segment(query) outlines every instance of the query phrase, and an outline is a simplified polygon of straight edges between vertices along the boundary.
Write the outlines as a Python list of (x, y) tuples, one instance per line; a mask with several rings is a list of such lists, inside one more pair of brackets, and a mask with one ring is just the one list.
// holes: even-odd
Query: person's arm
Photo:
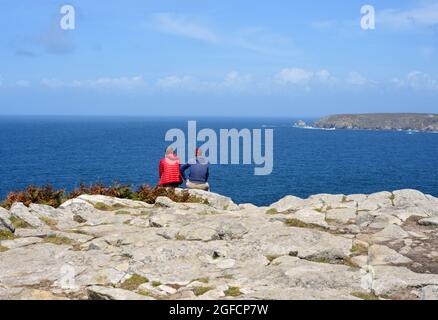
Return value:
[(184, 179), (182, 180), (186, 180), (185, 172), (189, 167), (190, 169), (190, 164), (185, 164), (183, 165), (182, 165), (180, 170), (182, 178)]
[(159, 177), (161, 178), (162, 175), (164, 170), (163, 163), (160, 159), (159, 168)]

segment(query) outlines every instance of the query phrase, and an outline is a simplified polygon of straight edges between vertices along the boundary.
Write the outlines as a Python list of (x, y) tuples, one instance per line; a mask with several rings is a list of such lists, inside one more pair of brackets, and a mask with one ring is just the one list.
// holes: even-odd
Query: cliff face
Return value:
[(382, 192), (369, 195), (316, 195), (304, 200), (290, 195), (267, 207), (257, 207), (250, 204), (236, 205), (231, 199), (212, 193), (191, 190), (200, 203), (176, 203), (165, 197), (157, 198), (155, 205), (109, 197), (84, 195), (66, 202), (59, 208), (31, 204), (29, 208), (17, 202), (10, 210), (0, 209), (0, 299), (214, 299), (227, 298), (250, 299), (355, 299), (359, 298), (412, 299), (438, 299), (438, 199), (414, 190), (403, 190), (392, 192)]
[(354, 129), (388, 130), (407, 130), (430, 131), (438, 131), (438, 114), (423, 114), (395, 113), (393, 114), (359, 114), (355, 115), (351, 114), (338, 115), (334, 115), (323, 118), (315, 122), (314, 126), (318, 128)]

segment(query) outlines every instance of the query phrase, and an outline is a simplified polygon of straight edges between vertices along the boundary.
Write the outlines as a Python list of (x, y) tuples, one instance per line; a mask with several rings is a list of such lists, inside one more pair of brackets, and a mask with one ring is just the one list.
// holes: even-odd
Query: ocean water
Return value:
[(164, 138), (166, 131), (172, 128), (187, 130), (187, 120), (197, 120), (198, 128), (226, 129), (237, 128), (274, 128), (274, 168), (272, 174), (267, 176), (255, 176), (253, 165), (215, 165), (211, 166), (210, 183), (213, 191), (232, 197), (238, 203), (250, 202), (259, 205), (267, 205), (289, 194), (304, 197), (319, 193), (345, 194), (364, 193), (410, 188), (438, 196), (438, 134), (372, 131), (329, 131), (298, 129), (291, 126), (298, 119), (227, 119), (202, 118), (198, 119), (130, 117), (99, 118), (95, 117), (0, 117), (0, 198), (4, 198), (9, 191), (25, 188), (28, 184), (43, 185), (49, 183), (58, 188), (74, 189), (81, 182), (87, 183), (98, 182), (110, 183), (116, 181), (137, 186), (144, 183), (155, 185), (158, 180), (158, 162), (163, 155), (166, 144)]

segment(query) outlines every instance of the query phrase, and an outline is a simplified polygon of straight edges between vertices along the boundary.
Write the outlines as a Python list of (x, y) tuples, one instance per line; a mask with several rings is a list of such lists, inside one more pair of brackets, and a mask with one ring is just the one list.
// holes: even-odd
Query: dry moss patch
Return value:
[(142, 284), (149, 282), (149, 279), (138, 274), (133, 274), (132, 276), (123, 282), (120, 286), (121, 290), (122, 289), (133, 291), (137, 289)]
[(224, 292), (226, 296), (236, 297), (241, 295), (240, 288), (236, 287), (230, 287), (225, 291)]
[(46, 217), (40, 217), (40, 220), (48, 226), (53, 227), (57, 225), (57, 221), (53, 219)]
[(198, 286), (193, 288), (193, 291), (196, 296), (199, 296), (204, 294), (209, 291), (213, 289), (212, 287), (202, 286)]
[(53, 244), (58, 245), (72, 245), (73, 243), (74, 242), (70, 239), (66, 237), (58, 236), (54, 235), (50, 235), (43, 238), (44, 242)]
[(273, 208), (272, 208), (268, 210), (267, 209), (266, 214), (271, 215), (275, 215), (279, 213), (277, 209)]
[(13, 233), (11, 231), (7, 230), (0, 230), (0, 240), (11, 240), (15, 239), (15, 237)]
[(354, 244), (353, 245), (351, 251), (354, 255), (367, 255), (368, 253), (368, 249), (364, 244), (356, 243)]
[(287, 226), (292, 227), (300, 228), (315, 229), (323, 231), (325, 231), (325, 229), (319, 225), (306, 223), (294, 218), (289, 218), (291, 219), (288, 219), (284, 222)]

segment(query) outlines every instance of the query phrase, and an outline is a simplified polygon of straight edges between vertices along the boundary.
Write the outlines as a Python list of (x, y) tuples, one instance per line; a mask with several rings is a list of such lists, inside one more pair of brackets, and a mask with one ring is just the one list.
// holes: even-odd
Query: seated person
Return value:
[(159, 175), (160, 177), (159, 186), (177, 188), (183, 183), (180, 171), (180, 160), (172, 148), (166, 148), (166, 153), (164, 158), (160, 160), (159, 167)]
[(190, 169), (189, 177), (186, 182), (187, 189), (198, 189), (202, 190), (209, 191), (208, 176), (209, 178), (209, 164), (207, 159), (202, 156), (202, 149), (197, 148), (195, 152), (196, 158), (190, 161), (186, 164), (181, 167), (181, 174), (184, 179), (186, 179), (185, 174), (186, 169)]

